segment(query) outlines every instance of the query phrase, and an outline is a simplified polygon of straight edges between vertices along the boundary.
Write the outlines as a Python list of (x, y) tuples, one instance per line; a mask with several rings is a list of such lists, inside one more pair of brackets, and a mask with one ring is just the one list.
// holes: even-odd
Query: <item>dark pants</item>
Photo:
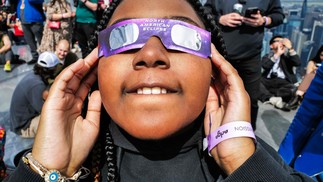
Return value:
[(24, 36), (18, 36), (14, 35), (14, 32), (9, 30), (8, 33), (8, 35), (11, 41), (13, 41), (17, 44), (24, 42), (25, 42)]
[(95, 23), (82, 23), (76, 22), (75, 27), (75, 37), (78, 42), (82, 52), (82, 58), (84, 58), (89, 54), (91, 50), (89, 48), (88, 42), (90, 39), (94, 31), (95, 31), (96, 25)]
[(243, 81), (244, 85), (245, 88), (249, 95), (251, 102), (251, 123), (254, 130), (256, 129), (256, 123), (258, 111), (258, 101), (260, 84), (261, 74), (261, 60), (260, 55), (256, 55), (256, 56), (246, 59), (236, 60), (230, 60), (230, 62), (233, 66), (238, 72)]
[(6, 61), (10, 60), (10, 63), (12, 61), (13, 57), (13, 53), (11, 49), (5, 52), (6, 53), (1, 53), (0, 56), (0, 60), (1, 64), (6, 64)]
[[(42, 22), (40, 23), (23, 23), (22, 26), (24, 34), (24, 39), (25, 37), (26, 42), (29, 46), (31, 51), (32, 59), (34, 60), (38, 60), (38, 55), (39, 57), (37, 50), (37, 43), (40, 44), (42, 39), (43, 31), (44, 26)], [(36, 43), (36, 39), (37, 41)]]
[(274, 96), (278, 97), (282, 97), (282, 98), (284, 102), (288, 102), (292, 97), (294, 94), (295, 89), (296, 91), (296, 86), (292, 83), (291, 83), (284, 79), (278, 78), (269, 78), (271, 79), (266, 78), (262, 78), (261, 81), (260, 93), (261, 93), (259, 100), (260, 100), (263, 102), (269, 100), (269, 98)]

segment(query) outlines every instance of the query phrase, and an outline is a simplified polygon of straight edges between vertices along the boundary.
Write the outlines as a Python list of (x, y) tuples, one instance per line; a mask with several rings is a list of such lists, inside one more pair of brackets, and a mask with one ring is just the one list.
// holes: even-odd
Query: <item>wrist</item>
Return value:
[[(221, 126), (207, 136), (208, 144), (208, 151), (211, 152), (211, 150), (217, 146), (220, 143), (224, 141), (229, 139), (234, 138), (246, 137), (256, 139), (255, 136), (253, 129), (250, 123), (245, 121), (235, 121), (233, 122), (227, 123)], [(209, 124), (212, 125), (212, 123)]]
[[(52, 169), (48, 169), (46, 168), (35, 159), (33, 157), (31, 153), (29, 152), (27, 155), (22, 158), (23, 162), (28, 166), (36, 173), (40, 175), (46, 181), (56, 182), (63, 181), (71, 181), (69, 180), (77, 181), (80, 177), (82, 178), (87, 176), (90, 172), (87, 168), (82, 167), (78, 170), (70, 177), (66, 177), (61, 175), (61, 174), (58, 170)], [(81, 176), (82, 173), (86, 173), (84, 174)]]
[(226, 174), (230, 175), (242, 165), (255, 153), (256, 149), (255, 141), (251, 138), (244, 137), (240, 137), (238, 138), (234, 138), (221, 142), (217, 147), (217, 149), (212, 151), (211, 154), (213, 156), (217, 155), (219, 157), (214, 157), (217, 163)]
[[(255, 136), (251, 125), (249, 122), (241, 121), (236, 121), (225, 124), (221, 126), (216, 130), (207, 136), (207, 142), (209, 151), (211, 155), (217, 163), (228, 175), (232, 173), (244, 163), (255, 151)], [(211, 128), (212, 123), (210, 123)]]

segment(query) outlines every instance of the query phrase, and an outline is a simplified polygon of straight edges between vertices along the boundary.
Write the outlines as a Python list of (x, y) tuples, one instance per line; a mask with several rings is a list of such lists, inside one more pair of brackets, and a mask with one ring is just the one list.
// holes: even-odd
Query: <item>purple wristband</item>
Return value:
[(209, 135), (207, 136), (208, 144), (208, 151), (210, 152), (218, 144), (223, 141), (231, 138), (242, 137), (249, 137), (255, 139), (256, 139), (255, 136), (253, 129), (250, 123), (245, 121), (234, 121), (236, 122), (231, 122), (223, 125), (221, 126)]

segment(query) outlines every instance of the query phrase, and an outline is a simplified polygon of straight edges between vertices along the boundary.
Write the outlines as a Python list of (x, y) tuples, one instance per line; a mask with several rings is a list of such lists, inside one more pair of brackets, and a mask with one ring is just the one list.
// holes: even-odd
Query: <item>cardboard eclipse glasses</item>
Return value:
[(116, 54), (135, 49), (139, 49), (143, 47), (150, 37), (154, 36), (159, 37), (166, 49), (175, 50), (192, 54), (205, 58), (209, 57), (211, 53), (211, 36), (210, 32), (188, 23), (182, 21), (170, 19), (164, 19), (147, 18), (143, 19), (132, 19), (121, 21), (101, 31), (98, 38), (99, 44), (98, 46), (99, 50), (99, 57), (103, 56), (107, 57)]

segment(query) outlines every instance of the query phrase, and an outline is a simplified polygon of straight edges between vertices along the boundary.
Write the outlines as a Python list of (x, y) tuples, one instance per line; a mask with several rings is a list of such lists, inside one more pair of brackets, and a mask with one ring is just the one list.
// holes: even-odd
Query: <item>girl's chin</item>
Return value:
[(177, 125), (174, 125), (174, 122), (169, 122), (171, 123), (165, 124), (168, 122), (150, 124), (144, 123), (139, 124), (139, 122), (136, 122), (136, 123), (124, 126), (120, 125), (123, 130), (124, 130), (130, 135), (135, 138), (142, 140), (159, 140), (167, 138), (173, 135), (182, 129), (183, 128)]

